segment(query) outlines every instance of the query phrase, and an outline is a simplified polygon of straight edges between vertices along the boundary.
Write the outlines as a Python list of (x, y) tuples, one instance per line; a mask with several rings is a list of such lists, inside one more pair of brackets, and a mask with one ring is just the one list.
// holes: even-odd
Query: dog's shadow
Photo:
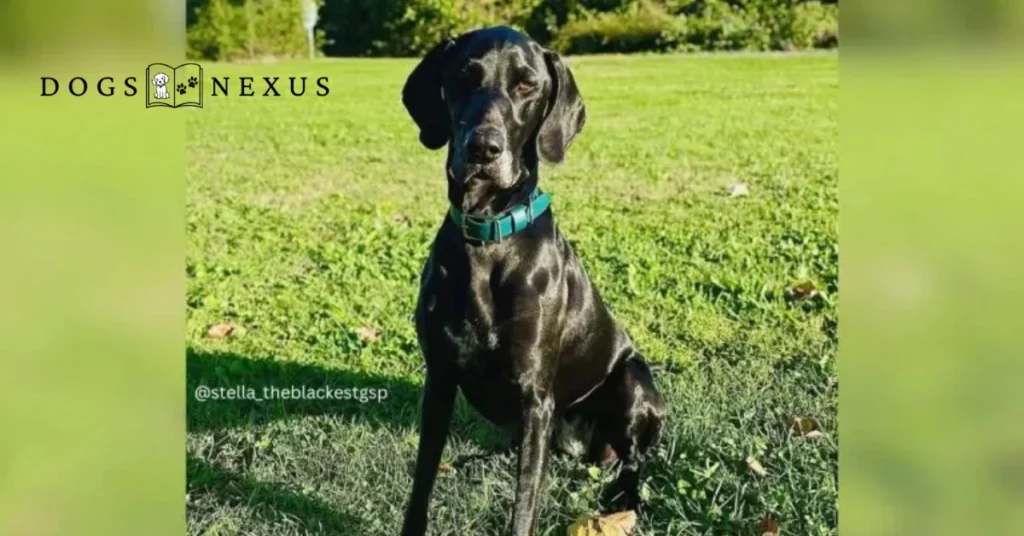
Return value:
[[(269, 356), (249, 357), (235, 353), (188, 348), (186, 352), (187, 368), (186, 424), (189, 434), (262, 426), (274, 421), (304, 416), (331, 416), (375, 427), (384, 427), (398, 432), (418, 427), (422, 385), (397, 376), (335, 369), (314, 364), (286, 361)], [(304, 521), (310, 527), (321, 527), (335, 533), (350, 533), (359, 519), (281, 484), (255, 481), (237, 472), (187, 453), (186, 474), (189, 493), (198, 496), (213, 496), (218, 504), (257, 505), (256, 512), (279, 512)], [(452, 435), (474, 442), (481, 452), (455, 459), (452, 466), (459, 467), (508, 452), (507, 434), (491, 425), (468, 406), (461, 397), (452, 422)], [(353, 399), (266, 398), (264, 388), (288, 388), (293, 386), (315, 389), (321, 387), (351, 389)], [(387, 398), (383, 402), (358, 400), (359, 392), (387, 390)], [(246, 398), (250, 393), (264, 399), (259, 401)], [(212, 399), (212, 391), (219, 391), (217, 400)], [(207, 400), (200, 400), (198, 389)]]
[[(227, 352), (207, 352), (190, 348), (186, 351), (187, 367), (187, 430), (192, 432), (261, 425), (280, 419), (318, 415), (352, 416), (375, 426), (400, 427), (416, 426), (418, 422), (418, 404), (421, 387), (403, 378), (379, 374), (333, 369), (314, 364), (285, 361), (268, 356), (249, 357)], [(313, 389), (322, 388), (350, 390), (349, 398), (311, 398), (278, 395), (270, 396), (266, 390), (273, 389), (279, 393), (292, 387)], [(364, 399), (369, 391), (387, 390), (387, 398), (382, 402)], [(215, 394), (206, 394), (206, 401), (200, 400), (197, 391), (205, 387)], [(248, 392), (264, 399), (259, 401), (246, 398)], [(362, 393), (364, 401), (357, 400)]]
[(361, 519), (317, 499), (277, 484), (256, 481), (212, 464), (191, 455), (187, 455), (186, 469), (189, 496), (208, 495), (215, 497), (218, 503), (250, 506), (257, 516), (272, 518), (282, 515), (302, 520), (303, 524), (322, 533), (360, 535), (359, 527), (364, 525)]

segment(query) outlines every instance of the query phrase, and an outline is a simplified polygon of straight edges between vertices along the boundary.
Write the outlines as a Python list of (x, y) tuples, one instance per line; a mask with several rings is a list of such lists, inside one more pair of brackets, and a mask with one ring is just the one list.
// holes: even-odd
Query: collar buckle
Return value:
[(486, 218), (476, 217), (466, 214), (462, 214), (460, 227), (463, 237), (469, 240), (485, 241), (483, 238), (471, 235), (468, 229), (467, 223), (473, 222), (471, 223), (481, 224), (486, 223)]

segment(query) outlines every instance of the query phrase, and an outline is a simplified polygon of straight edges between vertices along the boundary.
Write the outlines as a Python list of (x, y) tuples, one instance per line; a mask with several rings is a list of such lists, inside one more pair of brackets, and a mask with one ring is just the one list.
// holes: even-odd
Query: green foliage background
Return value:
[[(445, 37), (479, 27), (500, 24), (514, 25), (555, 50), (572, 54), (610, 52), (725, 50), (796, 50), (838, 46), (838, 4), (804, 0), (315, 0), (320, 7), (316, 33), (317, 48), (322, 54), (334, 56), (418, 56)], [(188, 0), (187, 55), (201, 59), (235, 59), (304, 56), (307, 52), (301, 0)]]

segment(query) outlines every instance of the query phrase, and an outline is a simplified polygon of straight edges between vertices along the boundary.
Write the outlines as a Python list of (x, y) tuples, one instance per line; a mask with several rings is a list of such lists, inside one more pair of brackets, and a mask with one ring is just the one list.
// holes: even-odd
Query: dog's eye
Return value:
[(520, 95), (527, 95), (533, 92), (537, 87), (536, 83), (528, 80), (525, 80), (518, 83), (515, 88), (515, 92)]

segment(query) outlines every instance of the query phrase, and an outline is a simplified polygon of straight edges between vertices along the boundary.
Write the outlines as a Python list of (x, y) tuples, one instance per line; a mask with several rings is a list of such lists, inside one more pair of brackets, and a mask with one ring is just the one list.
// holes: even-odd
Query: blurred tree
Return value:
[[(329, 56), (395, 55), (419, 55), (444, 38), (479, 27), (504, 23), (524, 30), (540, 42), (570, 53), (654, 50), (784, 50), (838, 45), (838, 0), (602, 0), (319, 0), (317, 47)], [(295, 56), (304, 52), (306, 43), (301, 23), (303, 0), (187, 0), (188, 52), (191, 57), (230, 58), (269, 55)]]

